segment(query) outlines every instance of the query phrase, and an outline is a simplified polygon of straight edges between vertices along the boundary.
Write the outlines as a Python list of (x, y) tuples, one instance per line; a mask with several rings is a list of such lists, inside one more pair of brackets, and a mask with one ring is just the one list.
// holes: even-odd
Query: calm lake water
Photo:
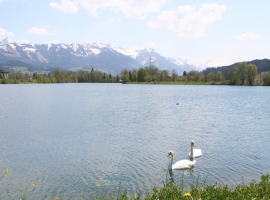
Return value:
[[(167, 155), (169, 150), (175, 150), (175, 161), (188, 158), (191, 140), (195, 141), (196, 148), (201, 148), (203, 153), (192, 170), (179, 171), (173, 171), (173, 181), (179, 184), (183, 178), (185, 183), (191, 183), (198, 178), (210, 184), (218, 182), (234, 186), (242, 183), (242, 176), (246, 184), (253, 179), (259, 180), (262, 174), (270, 173), (270, 147), (269, 143), (270, 135), (270, 87), (218, 86), (164, 85), (85, 84), (36, 84), (34, 85), (0, 85), (0, 102), (1, 108), (0, 121), (1, 125), (0, 138), (0, 172), (10, 168), (10, 173), (6, 174), (0, 183), (0, 199), (17, 199), (28, 189), (26, 195), (27, 199), (53, 199), (57, 196), (69, 199), (78, 197), (82, 194), (91, 197), (95, 197), (99, 180), (103, 180), (98, 190), (102, 195), (109, 188), (117, 191), (121, 182), (121, 189), (126, 189), (129, 194), (149, 192), (154, 185), (160, 187), (166, 179), (166, 170), (168, 166), (168, 160)], [(30, 188), (32, 183), (36, 184), (35, 189)]]

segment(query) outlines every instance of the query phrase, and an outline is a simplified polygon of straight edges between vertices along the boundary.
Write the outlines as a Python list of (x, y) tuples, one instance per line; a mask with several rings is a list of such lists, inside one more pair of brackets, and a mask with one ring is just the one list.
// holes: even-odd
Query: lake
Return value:
[[(117, 192), (121, 183), (122, 190), (127, 190), (129, 194), (150, 192), (153, 186), (161, 187), (166, 179), (166, 170), (168, 166), (167, 153), (172, 149), (175, 154), (175, 161), (188, 158), (191, 140), (195, 140), (195, 147), (202, 149), (203, 156), (197, 159), (195, 167), (190, 170), (173, 170), (173, 181), (179, 184), (183, 178), (187, 185), (195, 180), (205, 181), (210, 184), (217, 183), (227, 184), (232, 187), (243, 182), (247, 183), (253, 179), (260, 180), (260, 176), (270, 172), (270, 147), (269, 143), (270, 135), (269, 131), (270, 117), (270, 87), (226, 86), (158, 85), (92, 84), (41, 84), (0, 85), (1, 122), (0, 143), (0, 171), (4, 172), (7, 167), (11, 171), (5, 175), (0, 183), (0, 199), (17, 199), (23, 195), (28, 187), (26, 194), (27, 199), (55, 199), (55, 195), (69, 200), (83, 195), (93, 198), (98, 190), (102, 195), (109, 188)], [(36, 184), (36, 188), (31, 188), (32, 183)]]

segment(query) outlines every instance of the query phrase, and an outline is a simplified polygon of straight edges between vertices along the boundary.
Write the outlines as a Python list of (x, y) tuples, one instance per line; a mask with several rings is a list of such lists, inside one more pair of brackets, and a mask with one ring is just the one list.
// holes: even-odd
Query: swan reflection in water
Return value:
[[(174, 178), (175, 180), (175, 175), (178, 176), (181, 174), (182, 174), (182, 180), (184, 175), (190, 175), (188, 174), (192, 175), (194, 173), (194, 169), (192, 168), (190, 169), (182, 169), (176, 170), (168, 169), (167, 173), (169, 174), (169, 178), (168, 176), (167, 179), (169, 184), (174, 183), (175, 183)], [(175, 181), (178, 182), (179, 182), (179, 180)], [(181, 178), (180, 179), (181, 181)]]

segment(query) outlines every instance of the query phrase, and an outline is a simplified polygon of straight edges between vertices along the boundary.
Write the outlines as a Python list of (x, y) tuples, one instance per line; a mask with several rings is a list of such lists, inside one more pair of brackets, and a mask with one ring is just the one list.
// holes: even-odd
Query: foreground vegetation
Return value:
[[(89, 198), (86, 196), (81, 196), (75, 199), (80, 200), (86, 200), (90, 199), (99, 200), (138, 200), (142, 199), (149, 200), (170, 200), (191, 199), (196, 200), (194, 199), (202, 200), (206, 199), (217, 200), (230, 200), (228, 199), (237, 200), (241, 200), (245, 199), (249, 200), (262, 199), (270, 199), (270, 178), (269, 174), (261, 175), (261, 180), (258, 182), (254, 180), (247, 185), (243, 183), (233, 188), (229, 187), (226, 185), (217, 183), (212, 185), (208, 185), (204, 183), (195, 183), (190, 185), (188, 189), (183, 187), (183, 180), (179, 185), (172, 182), (165, 182), (162, 188), (153, 187), (151, 193), (142, 194), (136, 193), (133, 195), (128, 195), (126, 191), (121, 192), (121, 184), (117, 193), (108, 190), (104, 193), (99, 192), (99, 187), (102, 183), (102, 179), (97, 186), (97, 190), (95, 198)], [(31, 194), (27, 194), (28, 186), (23, 195), (18, 199), (26, 200), (28, 195), (31, 196)], [(0, 179), (0, 182), (9, 171), (9, 169), (6, 169)], [(57, 196), (53, 198), (56, 200), (65, 199), (68, 199), (64, 197)], [(33, 188), (37, 186), (33, 183), (31, 186)]]
[(244, 183), (233, 188), (231, 188), (226, 185), (218, 184), (208, 185), (204, 183), (202, 184), (197, 183), (192, 185), (187, 189), (183, 189), (183, 183), (180, 183), (180, 185), (173, 183), (165, 183), (163, 187), (159, 188), (153, 187), (151, 192), (144, 195), (140, 195), (137, 193), (132, 196), (128, 196), (126, 192), (121, 193), (117, 196), (112, 196), (105, 195), (100, 197), (96, 197), (95, 200), (108, 200), (112, 199), (123, 200), (137, 200), (141, 199), (150, 200), (176, 200), (185, 199), (202, 200), (206, 199), (213, 200), (230, 200), (228, 199), (237, 200), (241, 200), (245, 199), (249, 200), (262, 199), (270, 199), (270, 188), (269, 175), (261, 175), (261, 179), (258, 183), (254, 180), (250, 183), (246, 185)]
[(116, 76), (92, 69), (91, 71), (78, 71), (74, 72), (68, 71), (61, 71), (57, 70), (50, 73), (38, 73), (36, 72), (32, 74), (20, 72), (10, 73), (6, 79), (0, 75), (0, 83), (5, 84), (37, 83), (120, 83), (129, 84), (133, 83), (140, 84), (178, 84), (209, 85), (270, 85), (270, 71), (258, 73), (258, 69), (256, 65), (243, 62), (232, 68), (228, 71), (219, 71), (215, 73), (211, 72), (207, 73), (194, 70), (188, 72), (184, 71), (182, 75), (178, 75), (177, 71), (173, 69), (170, 73), (168, 70), (160, 70), (154, 66), (142, 67), (137, 70), (128, 71), (127, 69), (123, 70), (120, 76)]

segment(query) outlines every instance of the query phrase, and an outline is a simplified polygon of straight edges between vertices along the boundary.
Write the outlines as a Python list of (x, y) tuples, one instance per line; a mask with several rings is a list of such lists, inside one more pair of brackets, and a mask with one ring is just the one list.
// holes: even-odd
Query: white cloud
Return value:
[(109, 22), (113, 23), (116, 22), (120, 22), (120, 19), (116, 18), (117, 19), (109, 19)]
[(150, 28), (162, 28), (164, 27), (171, 31), (174, 31), (178, 33), (180, 37), (191, 38), (195, 38), (202, 37), (204, 34), (205, 28), (214, 22), (221, 19), (221, 15), (226, 9), (226, 5), (208, 4), (203, 4), (198, 10), (196, 7), (188, 6), (180, 6), (174, 10), (169, 10), (165, 11), (158, 16), (156, 22), (148, 22), (147, 25)]
[(221, 14), (226, 10), (226, 6), (224, 5), (210, 4), (203, 4), (198, 11), (189, 9), (189, 12), (186, 13), (182, 11), (181, 13), (185, 13), (185, 15), (179, 22), (177, 26), (178, 26), (176, 31), (178, 32), (179, 36), (185, 37), (188, 38), (193, 38), (202, 37), (204, 33), (206, 27), (216, 21), (221, 19)]
[(254, 40), (259, 39), (262, 37), (260, 35), (252, 32), (246, 32), (248, 33), (244, 33), (235, 37), (238, 39), (241, 40)]
[(15, 36), (14, 35), (14, 33), (10, 32), (9, 33), (6, 29), (0, 28), (0, 36), (11, 37)]
[(32, 34), (45, 35), (53, 35), (53, 33), (48, 32), (46, 29), (42, 28), (33, 27), (29, 29), (28, 28), (27, 32)]
[(9, 37), (13, 37), (14, 35), (15, 34), (11, 32), (7, 32), (7, 36)]
[(137, 46), (130, 46), (129, 49), (130, 50), (134, 51), (142, 49), (143, 48), (141, 48)]
[(76, 13), (78, 12), (78, 8), (77, 7), (78, 3), (76, 1), (72, 2), (74, 1), (65, 0), (61, 0), (61, 4), (56, 3), (54, 2), (50, 2), (49, 6), (51, 6), (51, 7), (59, 10), (65, 13)]
[(186, 14), (191, 13), (192, 13), (196, 12), (197, 8), (196, 7), (188, 6), (179, 6), (176, 10), (177, 12), (182, 13), (188, 13)]
[(146, 47), (149, 48), (155, 48), (157, 46), (153, 43), (151, 42), (147, 42), (149, 43), (146, 43)]
[(156, 28), (165, 27), (169, 29), (171, 31), (173, 31), (175, 29), (176, 17), (176, 12), (171, 10), (168, 10), (163, 12), (157, 17), (157, 21), (154, 23), (152, 22), (148, 22), (147, 25), (149, 28)]
[(0, 36), (5, 36), (7, 31), (5, 29), (1, 28), (0, 29)]
[(75, 13), (79, 10), (77, 6), (81, 6), (82, 8), (87, 10), (88, 14), (92, 16), (98, 17), (97, 13), (98, 9), (106, 8), (110, 8), (114, 10), (115, 11), (120, 11), (129, 17), (133, 17), (142, 18), (146, 17), (149, 13), (154, 12), (158, 12), (162, 6), (166, 3), (172, 1), (170, 0), (149, 0), (145, 1), (141, 0), (126, 0), (122, 1), (110, 0), (72, 0), (74, 1), (68, 0), (61, 0), (60, 4), (53, 2), (50, 3), (50, 6), (57, 9), (61, 10), (62, 12), (71, 13)]

